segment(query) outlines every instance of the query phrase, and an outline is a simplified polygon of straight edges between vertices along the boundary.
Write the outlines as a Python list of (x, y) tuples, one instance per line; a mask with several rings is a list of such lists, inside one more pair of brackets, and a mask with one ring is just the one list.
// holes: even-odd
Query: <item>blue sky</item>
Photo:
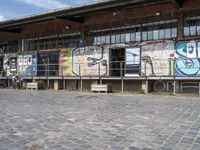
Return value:
[(102, 1), (100, 0), (0, 0), (0, 21), (7, 20), (19, 17), (21, 17), (25, 16), (42, 12), (46, 12), (46, 11), (55, 9), (60, 8), (76, 5), (80, 4), (87, 3), (95, 1)]

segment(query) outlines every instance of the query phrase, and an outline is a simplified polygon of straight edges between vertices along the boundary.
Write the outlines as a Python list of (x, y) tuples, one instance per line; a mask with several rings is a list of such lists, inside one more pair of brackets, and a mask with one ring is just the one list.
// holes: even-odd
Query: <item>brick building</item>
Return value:
[(10, 77), (16, 74), (25, 81), (42, 80), (46, 83), (46, 88), (52, 88), (58, 84), (60, 89), (77, 90), (89, 90), (92, 83), (105, 84), (111, 84), (114, 91), (130, 92), (173, 91), (175, 92), (184, 91), (188, 88), (192, 91), (199, 92), (200, 66), (200, 0), (195, 0), (112, 0), (102, 2), (74, 7), (54, 11), (12, 20), (5, 21), (0, 23), (0, 49), (1, 51), (0, 58), (2, 74), (1, 80), (9, 80)]

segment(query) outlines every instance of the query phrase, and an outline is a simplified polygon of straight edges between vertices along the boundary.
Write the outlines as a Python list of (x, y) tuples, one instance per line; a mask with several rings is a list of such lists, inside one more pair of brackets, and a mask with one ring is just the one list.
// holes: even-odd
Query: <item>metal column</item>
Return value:
[(176, 92), (176, 81), (174, 80), (173, 93), (175, 96)]

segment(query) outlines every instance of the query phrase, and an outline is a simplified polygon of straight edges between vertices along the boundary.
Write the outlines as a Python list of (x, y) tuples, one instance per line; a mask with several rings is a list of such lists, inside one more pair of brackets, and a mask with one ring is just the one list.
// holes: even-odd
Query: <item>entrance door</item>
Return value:
[[(118, 49), (110, 49), (110, 65), (109, 63), (110, 69), (110, 75), (113, 76), (119, 76), (121, 75), (121, 71), (122, 72), (122, 76), (124, 75), (124, 71), (123, 67), (124, 69), (125, 54), (125, 50), (124, 48), (120, 48)], [(122, 71), (121, 70), (122, 68)]]

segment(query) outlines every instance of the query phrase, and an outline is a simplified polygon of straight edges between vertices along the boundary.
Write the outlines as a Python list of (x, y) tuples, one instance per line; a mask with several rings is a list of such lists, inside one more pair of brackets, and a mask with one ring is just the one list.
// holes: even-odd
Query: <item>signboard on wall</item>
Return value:
[(37, 76), (37, 53), (31, 53), (33, 54), (28, 54), (18, 55), (18, 75), (21, 76)]
[(17, 70), (17, 58), (16, 57), (12, 57), (11, 59), (10, 57), (10, 68), (11, 72), (16, 72)]
[(134, 47), (132, 48), (126, 48), (125, 59), (125, 76), (139, 76), (140, 72), (141, 56), (141, 52), (140, 47)]

